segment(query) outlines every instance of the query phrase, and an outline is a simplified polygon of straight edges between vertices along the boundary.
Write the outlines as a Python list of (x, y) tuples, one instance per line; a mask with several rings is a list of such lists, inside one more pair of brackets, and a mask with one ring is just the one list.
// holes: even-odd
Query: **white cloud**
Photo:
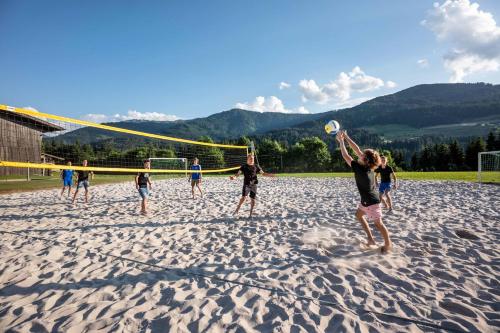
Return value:
[(25, 107), (22, 108), (28, 110), (35, 112), (39, 112), (37, 109), (30, 106), (27, 106)]
[(386, 81), (386, 87), (390, 88), (394, 88), (398, 85), (394, 82), (389, 80), (390, 81)]
[(323, 89), (318, 86), (314, 80), (301, 80), (299, 83), (299, 87), (302, 92), (302, 101), (307, 102), (308, 100), (312, 100), (320, 104), (326, 103), (329, 99), (328, 94), (323, 91)]
[(235, 107), (241, 109), (252, 111), (261, 112), (269, 112), (292, 113), (310, 113), (305, 107), (300, 107), (294, 110), (286, 109), (283, 103), (280, 99), (275, 96), (266, 97), (262, 96), (257, 96), (254, 101), (250, 103), (246, 102), (242, 103), (236, 103)]
[(110, 117), (106, 115), (102, 114), (94, 114), (90, 113), (92, 114), (87, 114), (82, 117), (83, 120), (91, 122), (98, 123), (108, 122), (110, 121), (109, 119)]
[(352, 93), (361, 93), (375, 90), (383, 87), (392, 88), (396, 86), (396, 82), (390, 81), (384, 82), (382, 79), (368, 75), (359, 68), (361, 67), (355, 66), (350, 73), (341, 72), (336, 80), (330, 82), (320, 87), (314, 80), (301, 80), (299, 83), (299, 87), (302, 93), (302, 102), (313, 101), (319, 104), (325, 104), (332, 100), (342, 103), (350, 100)]
[(279, 88), (281, 90), (287, 89), (291, 87), (291, 84), (287, 83), (282, 81), (281, 83), (280, 81)]
[(148, 112), (142, 113), (135, 110), (130, 110), (125, 114), (115, 114), (110, 116), (103, 114), (87, 114), (82, 117), (82, 119), (87, 121), (99, 123), (108, 122), (114, 122), (130, 120), (142, 120), (165, 121), (172, 121), (180, 119), (180, 118), (174, 115), (170, 115), (162, 113), (154, 112)]
[(303, 106), (298, 107), (296, 110), (295, 108), (295, 113), (298, 113), (307, 114), (311, 112)]
[(450, 48), (444, 56), (444, 67), (452, 73), (450, 78), (450, 82), (461, 82), (468, 75), (479, 72), (496, 71), (500, 68), (500, 29), (497, 25), (491, 13), (480, 10), (478, 3), (472, 3), (468, 0), (446, 0), (443, 4), (435, 3), (433, 9), (429, 11), (427, 17), (421, 24), (434, 32), (438, 41), (447, 43)]
[(422, 68), (427, 68), (429, 65), (429, 63), (427, 59), (420, 59), (417, 61), (417, 65)]

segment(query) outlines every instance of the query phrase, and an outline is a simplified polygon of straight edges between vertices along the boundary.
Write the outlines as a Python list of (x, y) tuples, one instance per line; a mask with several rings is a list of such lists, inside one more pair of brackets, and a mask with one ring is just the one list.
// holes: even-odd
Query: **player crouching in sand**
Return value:
[[(342, 155), (347, 164), (351, 167), (354, 173), (356, 184), (361, 197), (361, 202), (358, 207), (356, 214), (356, 218), (360, 221), (368, 239), (367, 245), (376, 245), (376, 244), (366, 218), (373, 220), (376, 227), (382, 235), (384, 239), (384, 244), (380, 249), (382, 253), (390, 251), (392, 246), (389, 233), (382, 221), (382, 213), (380, 205), (380, 199), (378, 191), (376, 187), (375, 175), (374, 171), (380, 164), (380, 157), (377, 151), (370, 149), (362, 151), (354, 141), (349, 137), (345, 131), (341, 131), (337, 134), (336, 139), (339, 143)], [(358, 157), (357, 161), (350, 156), (345, 146), (345, 140)]]
[(241, 166), (236, 175), (230, 177), (231, 180), (233, 180), (239, 176), (242, 172), (244, 175), (244, 181), (243, 185), (242, 194), (236, 209), (233, 215), (236, 215), (248, 195), (250, 196), (251, 204), (249, 217), (252, 217), (253, 212), (254, 208), (257, 191), (257, 186), (258, 182), (257, 175), (258, 174), (269, 177), (274, 177), (275, 175), (264, 172), (259, 166), (254, 164), (254, 157), (252, 153), (247, 156), (247, 163)]

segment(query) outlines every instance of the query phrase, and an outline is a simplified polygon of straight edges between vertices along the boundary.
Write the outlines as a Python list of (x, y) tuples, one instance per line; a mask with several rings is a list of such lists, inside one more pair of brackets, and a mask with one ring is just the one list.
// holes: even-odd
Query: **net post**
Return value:
[(187, 158), (184, 158), (185, 166), (186, 173), (185, 171), (186, 178), (188, 178), (188, 170), (187, 172), (188, 168), (188, 165)]
[(479, 188), (481, 188), (481, 160), (482, 154), (480, 151), (478, 154), (478, 178)]

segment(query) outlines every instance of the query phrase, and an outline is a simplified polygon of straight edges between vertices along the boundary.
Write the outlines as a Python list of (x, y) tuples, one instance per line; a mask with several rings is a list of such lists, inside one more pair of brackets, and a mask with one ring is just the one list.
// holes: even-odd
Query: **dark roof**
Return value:
[(13, 122), (20, 125), (28, 127), (43, 133), (59, 131), (65, 130), (64, 128), (44, 120), (31, 116), (17, 113), (1, 108), (0, 109), (0, 118)]

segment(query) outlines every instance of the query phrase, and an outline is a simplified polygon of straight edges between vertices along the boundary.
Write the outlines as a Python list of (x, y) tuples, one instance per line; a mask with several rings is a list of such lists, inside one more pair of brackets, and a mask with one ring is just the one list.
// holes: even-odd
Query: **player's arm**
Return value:
[(398, 180), (395, 172), (393, 169), (393, 173), (392, 171), (391, 176), (393, 177), (394, 183), (395, 184), (394, 187), (396, 190), (398, 186)]
[(260, 171), (259, 172), (260, 175), (267, 177), (276, 177), (275, 174), (268, 173), (264, 172), (259, 166)]
[(378, 182), (379, 172), (375, 171), (375, 181), (377, 188), (379, 185), (379, 180)]
[(139, 180), (139, 175), (136, 175), (135, 180), (135, 184), (137, 189), (139, 189), (138, 178)]
[(342, 156), (348, 165), (351, 166), (353, 159), (349, 154), (345, 146), (344, 138), (344, 134), (343, 132), (339, 132), (336, 137), (336, 139), (339, 143), (340, 148)]
[(363, 158), (363, 153), (359, 147), (348, 135), (346, 131), (343, 131), (343, 135), (345, 139), (349, 145), (354, 151), (360, 160), (361, 159)]
[(235, 175), (231, 176), (230, 177), (231, 180), (233, 180), (238, 177), (239, 177), (239, 176), (241, 173), (241, 169), (239, 170), (238, 171)]

